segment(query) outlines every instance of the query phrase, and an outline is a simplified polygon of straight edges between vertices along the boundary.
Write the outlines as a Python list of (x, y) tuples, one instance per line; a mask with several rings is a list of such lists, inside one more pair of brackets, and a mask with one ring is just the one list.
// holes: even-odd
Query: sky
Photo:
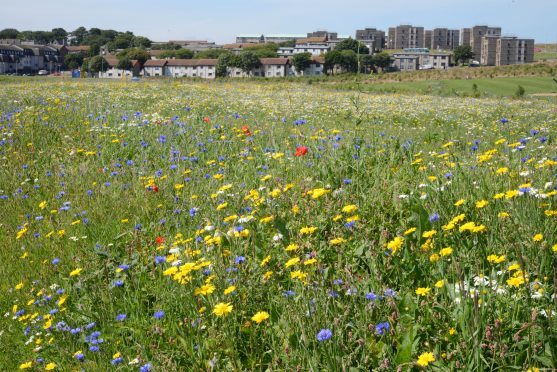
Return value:
[(46, 3), (42, 0), (26, 0), (24, 8), (19, 1), (0, 0), (3, 13), (11, 16), (0, 19), (0, 28), (15, 28), (19, 30), (49, 30), (59, 26), (69, 32), (81, 26), (132, 32), (137, 35), (145, 36), (154, 41), (183, 40), (205, 40), (221, 43), (232, 43), (238, 34), (303, 34), (318, 30), (324, 30), (354, 37), (356, 29), (373, 27), (386, 31), (390, 27), (402, 24), (411, 24), (429, 29), (437, 27), (461, 28), (479, 25), (501, 26), (505, 35), (533, 38), (538, 42), (548, 42), (557, 43), (557, 0), (335, 0), (151, 0), (96, 0), (90, 1), (58, 0)]

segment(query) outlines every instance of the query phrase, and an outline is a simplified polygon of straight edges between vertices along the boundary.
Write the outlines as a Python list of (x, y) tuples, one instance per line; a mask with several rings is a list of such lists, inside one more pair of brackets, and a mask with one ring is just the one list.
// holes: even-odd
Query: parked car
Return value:
[(38, 73), (38, 75), (47, 75), (49, 74), (47, 70), (39, 70)]

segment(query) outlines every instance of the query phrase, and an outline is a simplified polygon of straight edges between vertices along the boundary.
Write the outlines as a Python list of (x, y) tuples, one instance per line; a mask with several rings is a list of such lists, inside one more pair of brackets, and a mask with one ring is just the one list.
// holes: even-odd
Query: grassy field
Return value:
[[(380, 93), (409, 93), (430, 94), (446, 96), (491, 96), (510, 97), (515, 95), (519, 85), (525, 89), (525, 95), (549, 93), (557, 94), (557, 84), (552, 77), (536, 77), (510, 77), (475, 79), (464, 80), (460, 79), (429, 81), (424, 80), (407, 82), (397, 82), (385, 83), (381, 82), (357, 84), (353, 83), (340, 83), (335, 86), (339, 89), (349, 89)], [(476, 84), (476, 90), (473, 89)]]
[(534, 99), (443, 97), (432, 95), (371, 94), (333, 90), (328, 86), (283, 81), (207, 82), (160, 80), (131, 83), (93, 80), (5, 79), (0, 90), (0, 294), (0, 370), (170, 371), (295, 370), (366, 371), (473, 370), (536, 371), (557, 369), (557, 234), (557, 150), (556, 141), (557, 113), (554, 102)]

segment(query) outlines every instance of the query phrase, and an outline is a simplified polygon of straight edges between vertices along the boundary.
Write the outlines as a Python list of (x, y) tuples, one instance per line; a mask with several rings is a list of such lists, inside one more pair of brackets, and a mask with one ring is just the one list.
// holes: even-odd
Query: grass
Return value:
[(0, 90), (0, 270), (0, 364), (3, 370), (216, 370), (529, 370), (557, 368), (556, 271), (557, 161), (555, 105), (545, 100), (365, 94), (285, 81), (203, 82), (175, 80), (131, 82), (90, 80), (5, 79)]
[(518, 77), (474, 79), (466, 80), (459, 79), (449, 80), (427, 81), (400, 82), (384, 83), (379, 82), (359, 85), (353, 84), (339, 84), (336, 88), (343, 89), (359, 89), (366, 92), (385, 93), (409, 93), (430, 94), (446, 96), (450, 95), (457, 96), (474, 96), (474, 83), (477, 87), (477, 92), (476, 96), (490, 96), (509, 97), (514, 95), (519, 85), (525, 88), (526, 94), (557, 93), (557, 83), (550, 77), (544, 77), (536, 76), (534, 77)]

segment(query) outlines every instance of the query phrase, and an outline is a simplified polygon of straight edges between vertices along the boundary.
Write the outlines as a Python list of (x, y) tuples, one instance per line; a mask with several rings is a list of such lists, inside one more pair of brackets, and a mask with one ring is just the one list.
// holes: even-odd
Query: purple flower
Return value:
[(439, 214), (435, 213), (433, 213), (433, 214), (429, 216), (429, 221), (432, 223), (437, 222), (440, 218)]
[(163, 318), (165, 314), (164, 311), (160, 310), (154, 312), (154, 318), (158, 320), (158, 319), (162, 319)]
[(162, 264), (166, 262), (166, 257), (164, 256), (156, 256), (155, 259), (155, 263), (158, 264)]
[(329, 329), (322, 329), (317, 333), (317, 337), (316, 335), (318, 341), (321, 342), (328, 340), (332, 337), (332, 331)]
[(142, 372), (148, 372), (152, 370), (152, 365), (149, 363), (146, 364), (140, 367), (139, 371)]
[(375, 328), (376, 333), (379, 335), (383, 335), (390, 330), (390, 324), (387, 322), (382, 322), (378, 324), (377, 324)]
[(377, 295), (372, 292), (370, 292), (366, 294), (365, 297), (367, 300), (374, 301), (377, 299)]
[(118, 314), (116, 318), (117, 321), (122, 322), (127, 319), (127, 315), (123, 313), (122, 314)]

